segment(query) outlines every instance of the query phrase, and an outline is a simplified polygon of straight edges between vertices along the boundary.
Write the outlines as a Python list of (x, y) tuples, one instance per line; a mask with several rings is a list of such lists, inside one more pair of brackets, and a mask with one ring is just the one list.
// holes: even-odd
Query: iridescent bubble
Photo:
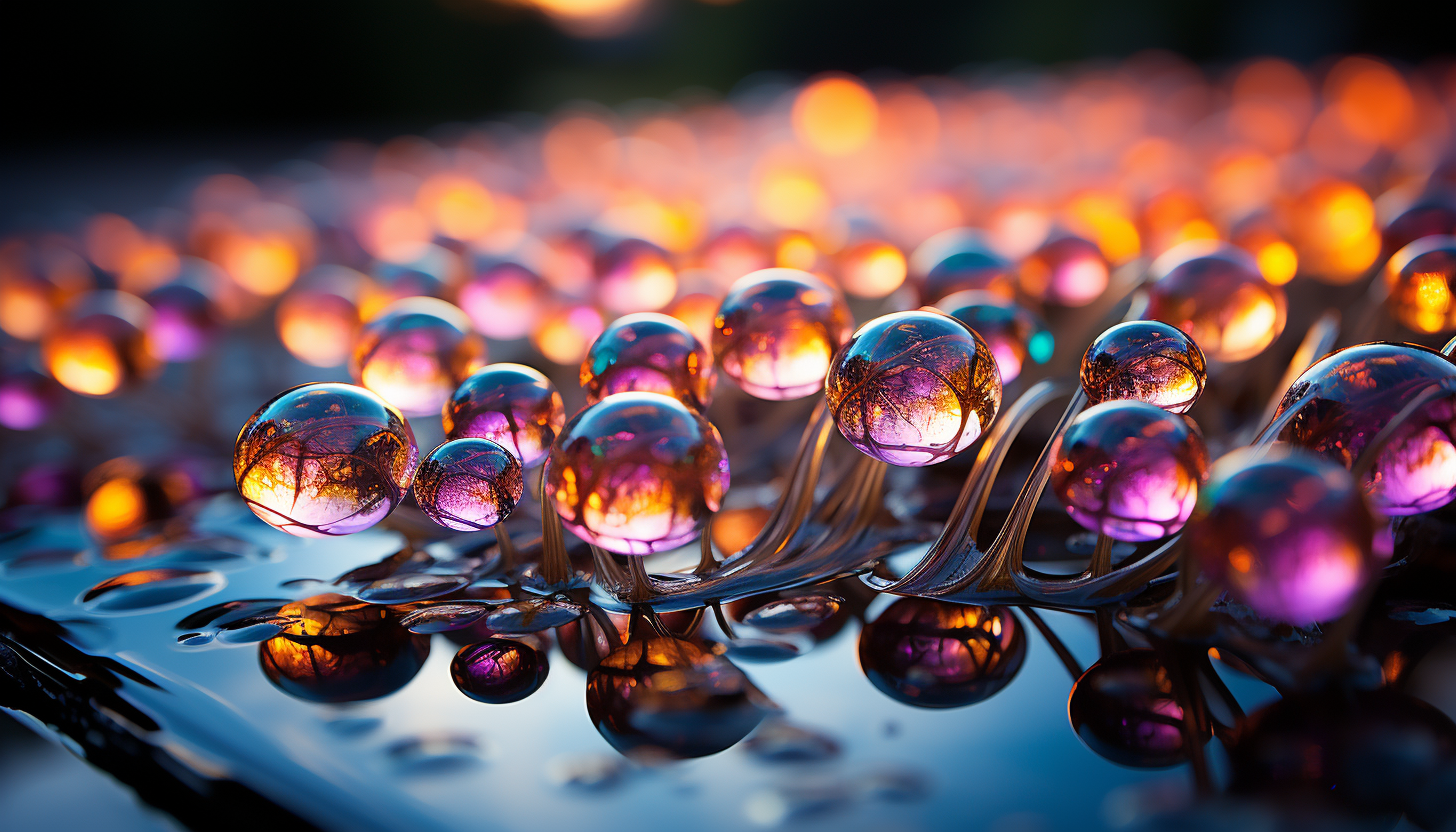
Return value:
[(1054, 353), (1054, 337), (1042, 319), (1022, 305), (989, 292), (968, 290), (950, 295), (938, 302), (935, 306), (970, 327), (986, 342), (995, 358), (1003, 383), (1008, 384), (1020, 375), (1027, 361), (1045, 365)]
[(1265, 457), (1250, 449), (1241, 449), (1218, 459), (1200, 496), (1186, 535), (1189, 555), (1210, 578), (1228, 586), (1241, 601), (1266, 618), (1302, 626), (1335, 618), (1344, 613), (1377, 566), (1370, 546), (1375, 524), (1350, 472), (1333, 463), (1304, 452), (1281, 453), (1277, 449)]
[(1185, 711), (1175, 697), (1171, 674), (1155, 651), (1135, 648), (1106, 655), (1086, 670), (1073, 686), (1068, 701), (1068, 711), (1071, 723), (1079, 738), (1099, 756), (1121, 765), (1143, 768), (1159, 768), (1175, 766), (1187, 760), (1189, 755), (1184, 726)]
[(597, 258), (596, 267), (598, 297), (603, 307), (616, 314), (659, 310), (671, 302), (677, 291), (677, 274), (665, 252), (651, 244), (640, 240), (628, 239), (618, 243)]
[(1083, 306), (1097, 299), (1107, 288), (1110, 278), (1109, 264), (1098, 246), (1089, 240), (1069, 235), (1053, 239), (1045, 243), (1022, 262), (1019, 272), (1021, 288), (1026, 294), (1050, 304), (1073, 307)]
[(1207, 375), (1204, 357), (1197, 344), (1182, 331), (1170, 325), (1155, 321), (1132, 321), (1116, 325), (1107, 330), (1089, 346), (1082, 360), (1080, 374), (1081, 387), (1092, 404), (1121, 399), (1134, 399), (1152, 404), (1174, 413), (1186, 413), (1202, 394)]
[(533, 331), (545, 313), (550, 289), (543, 279), (526, 267), (510, 261), (496, 261), (480, 264), (475, 275), (458, 288), (457, 299), (459, 306), (470, 318), (476, 330), (490, 338), (508, 340), (526, 337)]
[(144, 301), (128, 293), (108, 290), (89, 293), (81, 298), (58, 325), (46, 334), (42, 346), (43, 360), (52, 377), (68, 389), (79, 394), (100, 397), (111, 395), (127, 385), (150, 378), (160, 369), (160, 364), (147, 347), (146, 333), (154, 312)]
[(954, 293), (967, 290), (984, 290), (1011, 300), (1015, 295), (1015, 279), (1013, 265), (993, 249), (983, 231), (970, 228), (958, 228), (945, 231), (930, 237), (914, 251), (909, 262), (910, 273), (919, 279), (922, 301), (934, 303)]
[(896, 465), (921, 466), (939, 463), (967, 448), (987, 429), (998, 411), (1002, 394), (1001, 378), (988, 344), (962, 322), (938, 311), (926, 309), (885, 315), (861, 326), (837, 355), (825, 383), (826, 400), (842, 434), (859, 450), (881, 461)]
[(954, 604), (922, 598), (904, 598), (895, 601), (861, 631), (858, 649), (861, 669), (876, 688), (897, 701), (923, 708), (957, 708), (982, 701), (1002, 690), (1016, 676), (1026, 657), (1027, 641), (1021, 625), (1008, 608)]
[(621, 753), (647, 762), (707, 756), (727, 749), (747, 736), (766, 716), (778, 710), (734, 664), (694, 642), (662, 637), (632, 641), (619, 647), (588, 672), (586, 697), (590, 720), (605, 739)]
[(533, 368), (521, 364), (500, 363), (489, 365), (470, 375), (455, 392), (443, 409), (442, 424), (450, 440), (472, 437), (491, 440), (515, 454), (524, 467), (530, 467), (543, 459), (566, 421), (561, 397), (547, 377)]
[(1159, 539), (1179, 530), (1190, 515), (1208, 468), (1207, 451), (1197, 426), (1188, 418), (1137, 400), (1121, 400), (1095, 405), (1078, 416), (1054, 445), (1050, 487), (1078, 525), (1117, 540), (1137, 542)]
[(370, 605), (342, 595), (324, 594), (283, 606), (278, 616), (289, 621), (281, 634), (259, 645), (260, 664), (269, 681), (288, 694), (308, 701), (337, 703), (375, 699), (397, 691), (413, 679), (429, 656), (430, 636), (414, 635), (399, 625), (397, 615), (386, 607)]
[(1213, 361), (1238, 362), (1257, 356), (1282, 333), (1287, 313), (1284, 290), (1267, 282), (1253, 258), (1241, 249), (1222, 243), (1197, 240), (1175, 247), (1153, 262), (1146, 317), (1171, 324), (1186, 332)]
[(492, 638), (480, 643), (464, 646), (451, 662), (451, 676), (457, 688), (471, 699), (490, 704), (505, 704), (521, 700), (533, 694), (544, 683), (549, 669), (546, 654), (521, 641), (499, 638)]
[(641, 555), (675, 548), (695, 539), (710, 514), (717, 511), (729, 484), (729, 464), (718, 430), (700, 415), (674, 399), (654, 393), (620, 393), (584, 409), (569, 421), (551, 450), (545, 475), (547, 492), (567, 528), (586, 541), (620, 554)]
[(459, 531), (480, 531), (494, 526), (509, 516), (519, 502), (524, 492), (521, 464), (510, 451), (488, 439), (464, 438), (446, 442), (430, 452), (421, 463), (413, 484), (415, 499), (422, 511), (439, 525)]
[[(1369, 443), (1412, 399), (1435, 384), (1456, 378), (1456, 364), (1435, 351), (1409, 344), (1373, 343), (1342, 349), (1316, 363), (1299, 376), (1281, 402), (1275, 422), (1288, 418), (1277, 439), (1311, 450), (1352, 470)], [(1435, 398), (1401, 427), (1380, 452), (1361, 485), (1373, 508), (1385, 515), (1415, 515), (1445, 505), (1456, 495), (1456, 446), (1453, 442), (1452, 404), (1450, 395)], [(1291, 408), (1299, 408), (1291, 417), (1286, 412)]]
[(852, 320), (847, 304), (837, 291), (809, 273), (793, 269), (775, 268), (754, 272), (735, 282), (723, 300), (716, 318), (712, 348), (719, 368), (749, 394), (763, 399), (782, 400), (801, 398), (821, 389), (835, 353), (849, 339)]
[(240, 430), (232, 463), (238, 490), (255, 514), (274, 527), (299, 536), (347, 535), (370, 527), (386, 517), (400, 502), (414, 477), (419, 453), (410, 427), (397, 410), (370, 391), (342, 383), (310, 383), (285, 391), (261, 407)]
[(712, 355), (678, 319), (656, 313), (637, 313), (617, 319), (594, 342), (581, 365), (580, 382), (587, 395), (588, 403), (593, 404), (612, 394), (624, 392), (654, 392), (672, 397), (703, 413), (711, 403), (717, 380)]
[(1403, 325), (1416, 332), (1431, 334), (1456, 330), (1456, 300), (1453, 296), (1453, 285), (1456, 281), (1456, 236), (1427, 236), (1407, 245), (1392, 256), (1383, 273), (1390, 293), (1389, 306), (1394, 317)]
[(363, 326), (356, 342), (350, 364), (351, 375), (356, 382), (380, 395), (408, 416), (434, 415), (464, 378), (484, 365), (486, 352), (484, 340), (472, 332), (468, 317), (456, 307), (436, 298), (410, 297), (393, 303)]

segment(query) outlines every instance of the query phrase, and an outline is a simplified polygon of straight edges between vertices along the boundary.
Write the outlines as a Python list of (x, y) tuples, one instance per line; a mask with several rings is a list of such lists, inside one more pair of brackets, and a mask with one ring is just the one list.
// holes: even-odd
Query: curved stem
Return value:
[(572, 570), (566, 549), (562, 524), (553, 503), (549, 501), (546, 492), (545, 477), (542, 476), (539, 491), (542, 509), (542, 534), (541, 573), (543, 580), (550, 584), (565, 583), (571, 576)]
[(1040, 633), (1063, 664), (1074, 681), (1080, 678), (1084, 672), (1080, 665), (1065, 644), (1035, 611), (1028, 607), (1023, 607), (1019, 610), (1028, 618)]
[[(1310, 328), (1295, 353), (1264, 409), (1259, 425), (1268, 425), (1272, 423), (1287, 392), (1306, 369), (1332, 349), (1340, 333), (1341, 317), (1337, 310), (1328, 310)], [(1240, 433), (1240, 444), (1247, 444), (1255, 431), (1252, 427)]]
[(516, 567), (520, 562), (519, 552), (515, 546), (509, 533), (505, 531), (503, 523), (497, 523), (492, 529), (496, 537), (501, 559), (501, 571), (508, 571)]

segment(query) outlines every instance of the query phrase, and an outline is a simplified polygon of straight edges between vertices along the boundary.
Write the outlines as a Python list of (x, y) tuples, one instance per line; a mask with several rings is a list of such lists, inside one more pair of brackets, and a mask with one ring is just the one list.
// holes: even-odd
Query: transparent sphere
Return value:
[(438, 524), (459, 531), (477, 531), (490, 528), (508, 517), (519, 502), (524, 492), (521, 463), (511, 452), (489, 439), (463, 438), (446, 442), (432, 450), (421, 462), (413, 484), (415, 499), (422, 511)]
[(873, 685), (889, 697), (912, 706), (926, 708), (952, 708), (983, 701), (1006, 687), (1018, 673), (1027, 654), (1027, 639), (1020, 623), (1008, 608), (956, 604), (921, 598), (904, 598), (895, 601), (861, 630), (857, 649), (862, 670)]
[(153, 377), (160, 369), (160, 362), (148, 348), (146, 333), (153, 315), (152, 309), (142, 300), (125, 292), (106, 290), (84, 295), (60, 322), (46, 334), (42, 344), (42, 358), (53, 378), (69, 390), (84, 395), (102, 397), (115, 393), (124, 387)]
[(1306, 452), (1282, 452), (1276, 448), (1263, 457), (1250, 449), (1239, 449), (1217, 460), (1202, 491), (1186, 535), (1188, 554), (1207, 576), (1228, 586), (1241, 601), (1264, 617), (1300, 626), (1332, 619), (1344, 613), (1378, 565), (1370, 547), (1374, 528), (1371, 513), (1348, 470)]
[(1045, 243), (1023, 261), (1019, 270), (1020, 286), (1026, 294), (1050, 304), (1073, 307), (1083, 306), (1097, 299), (1107, 288), (1110, 278), (1110, 267), (1100, 248), (1094, 242), (1075, 236), (1061, 236)]
[(1106, 655), (1087, 669), (1074, 685), (1068, 699), (1069, 719), (1079, 738), (1099, 756), (1121, 765), (1142, 768), (1160, 768), (1178, 765), (1188, 759), (1189, 750), (1185, 741), (1184, 710), (1175, 697), (1172, 676), (1156, 652), (1148, 649), (1132, 649)]
[(696, 412), (674, 399), (654, 393), (620, 393), (585, 408), (569, 421), (549, 453), (545, 487), (566, 527), (586, 541), (620, 554), (643, 555), (675, 548), (695, 539), (710, 514), (717, 511), (730, 480), (727, 456), (718, 430)]
[(1186, 413), (1203, 393), (1207, 372), (1203, 354), (1196, 343), (1184, 332), (1170, 325), (1155, 321), (1130, 321), (1113, 326), (1100, 335), (1088, 348), (1081, 362), (1080, 383), (1086, 395), (1092, 404), (1121, 399), (1133, 399), (1153, 404), (1174, 413)]
[(1078, 525), (1117, 540), (1135, 542), (1159, 539), (1179, 530), (1190, 515), (1208, 467), (1207, 451), (1198, 427), (1188, 418), (1140, 401), (1122, 400), (1095, 405), (1079, 415), (1056, 442), (1050, 487)]
[(659, 393), (675, 398), (700, 412), (705, 411), (711, 402), (717, 378), (711, 353), (678, 319), (657, 313), (638, 313), (621, 317), (609, 325), (591, 346), (580, 368), (580, 383), (587, 395), (587, 403), (595, 403), (612, 394), (635, 391)]
[(658, 310), (668, 305), (677, 293), (677, 274), (665, 252), (653, 245), (642, 240), (628, 239), (617, 243), (596, 259), (597, 297), (605, 309), (616, 314)]
[(938, 311), (926, 309), (888, 314), (862, 325), (837, 355), (825, 383), (827, 403), (843, 436), (855, 447), (870, 456), (892, 465), (923, 466), (942, 462), (968, 447), (987, 429), (1000, 407), (1003, 383), (988, 344), (962, 322)]
[(1008, 384), (1019, 376), (1028, 361), (1045, 365), (1054, 353), (1054, 337), (1040, 317), (1016, 302), (985, 291), (968, 290), (950, 295), (938, 302), (935, 306), (970, 327), (986, 342), (995, 358), (1003, 382)]
[(822, 388), (834, 355), (849, 338), (853, 320), (847, 305), (839, 292), (807, 272), (783, 267), (756, 271), (736, 281), (723, 299), (716, 318), (712, 347), (719, 368), (749, 394), (766, 400), (789, 400), (811, 395)]
[(324, 382), (301, 385), (282, 393), (261, 407), (242, 427), (235, 446), (233, 465), (238, 490), (253, 512), (274, 527), (294, 535), (310, 537), (350, 534), (369, 528), (387, 516), (401, 501), (413, 478), (419, 459), (413, 432), (398, 410), (368, 390), (342, 383)]
[(605, 323), (600, 312), (595, 307), (585, 304), (564, 304), (547, 313), (532, 334), (532, 343), (543, 356), (553, 363), (564, 365), (575, 365), (581, 362), (590, 346), (605, 328)]
[(341, 266), (321, 266), (310, 272), (284, 296), (277, 308), (275, 322), (280, 341), (294, 357), (310, 365), (320, 367), (335, 367), (343, 365), (348, 361), (360, 324), (359, 304), (367, 278), (355, 271)]
[[(1299, 408), (1279, 434), (1277, 439), (1312, 451), (1352, 470), (1370, 441), (1415, 397), (1432, 385), (1456, 376), (1456, 364), (1435, 351), (1409, 344), (1373, 343), (1343, 349), (1317, 362), (1297, 378), (1281, 403), (1275, 420), (1284, 417), (1290, 408)], [(1426, 512), (1447, 504), (1456, 496), (1456, 448), (1451, 396), (1442, 396), (1426, 405), (1400, 428), (1380, 452), (1361, 486), (1372, 507), (1383, 514), (1400, 516)]]
[(459, 306), (469, 317), (477, 331), (490, 338), (505, 340), (524, 338), (532, 332), (545, 314), (549, 296), (549, 288), (543, 279), (529, 269), (516, 263), (498, 261), (480, 265), (474, 275), (461, 285), (456, 296)]
[(1172, 324), (1190, 335), (1208, 357), (1221, 362), (1240, 362), (1258, 355), (1282, 333), (1286, 316), (1286, 301), (1283, 289), (1269, 283), (1249, 254), (1228, 244), (1194, 241), (1171, 249), (1153, 264), (1146, 317)]
[(680, 639), (661, 637), (627, 642), (613, 651), (588, 673), (586, 699), (590, 719), (606, 741), (623, 754), (647, 761), (702, 757), (725, 750), (743, 739), (769, 714), (777, 710), (739, 668), (704, 645)]
[(398, 615), (386, 607), (367, 604), (342, 595), (324, 594), (283, 606), (278, 616), (290, 621), (281, 634), (259, 645), (260, 664), (268, 680), (287, 694), (308, 701), (334, 703), (369, 700), (383, 697), (404, 687), (418, 674), (430, 651), (430, 636), (413, 634), (399, 624)]
[(513, 453), (525, 467), (530, 467), (543, 459), (566, 421), (562, 398), (548, 378), (533, 368), (521, 364), (500, 363), (489, 365), (473, 373), (463, 382), (443, 408), (442, 425), (451, 440), (471, 437), (491, 440)]
[(1456, 198), (1449, 194), (1431, 194), (1420, 199), (1392, 220), (1382, 231), (1382, 252), (1387, 257), (1422, 238), (1439, 235), (1444, 236), (1456, 235)]
[(683, 323), (703, 345), (711, 345), (714, 331), (714, 322), (721, 299), (716, 295), (700, 292), (694, 292), (679, 297), (666, 311), (670, 315)]
[(502, 638), (490, 638), (480, 643), (464, 646), (451, 661), (451, 676), (457, 688), (471, 699), (490, 704), (505, 704), (526, 698), (539, 689), (547, 677), (549, 666), (546, 654), (533, 646), (520, 641)]
[(159, 361), (184, 362), (195, 360), (209, 348), (220, 326), (220, 317), (210, 295), (201, 287), (185, 281), (176, 281), (158, 287), (147, 293), (143, 299), (153, 310), (147, 326), (146, 339), (149, 352)]
[(361, 328), (350, 362), (350, 374), (356, 382), (380, 395), (408, 416), (432, 415), (438, 412), (464, 378), (485, 364), (486, 349), (484, 340), (472, 331), (469, 319), (460, 309), (442, 300), (424, 297), (411, 297), (393, 303)]
[(985, 290), (1011, 300), (1015, 295), (1015, 278), (1013, 265), (992, 248), (984, 232), (969, 228), (958, 228), (945, 231), (930, 237), (914, 251), (909, 262), (909, 272), (919, 279), (921, 301), (933, 303), (953, 293), (968, 290)]
[(1389, 292), (1389, 306), (1394, 317), (1404, 326), (1416, 332), (1430, 334), (1456, 331), (1456, 300), (1452, 294), (1456, 287), (1456, 236), (1426, 236), (1400, 249), (1389, 261), (1384, 272)]

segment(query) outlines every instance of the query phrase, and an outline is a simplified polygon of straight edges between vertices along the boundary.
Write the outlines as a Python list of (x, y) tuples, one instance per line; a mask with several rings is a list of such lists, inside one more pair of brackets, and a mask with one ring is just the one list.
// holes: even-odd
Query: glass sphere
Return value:
[(1146, 649), (1132, 649), (1106, 655), (1087, 669), (1074, 685), (1068, 699), (1068, 712), (1071, 723), (1079, 738), (1099, 756), (1121, 765), (1142, 768), (1158, 768), (1174, 766), (1186, 761), (1189, 755), (1183, 724), (1184, 710), (1175, 697), (1172, 676), (1155, 651)]
[(239, 491), (254, 513), (274, 527), (298, 536), (328, 536), (354, 533), (377, 524), (398, 505), (411, 483), (419, 460), (412, 429), (396, 409), (368, 390), (342, 383), (325, 382), (302, 385), (283, 392), (256, 411), (239, 432), (232, 465)]
[(716, 295), (700, 292), (695, 292), (681, 296), (666, 310), (668, 314), (682, 322), (695, 337), (705, 346), (712, 343), (714, 324), (721, 298)]
[(695, 539), (710, 514), (717, 511), (730, 480), (727, 456), (718, 430), (699, 414), (674, 399), (654, 393), (621, 393), (584, 408), (568, 422), (549, 453), (545, 487), (566, 527), (586, 541), (620, 554), (643, 555), (675, 548)]
[(371, 605), (338, 594), (324, 594), (283, 606), (278, 616), (290, 621), (281, 634), (260, 644), (260, 663), (267, 679), (290, 696), (314, 702), (338, 703), (376, 699), (395, 692), (410, 682), (422, 667), (430, 651), (430, 636), (413, 634), (399, 624), (398, 615), (386, 607)]
[(908, 271), (920, 281), (920, 295), (923, 302), (932, 303), (956, 292), (968, 290), (984, 290), (1009, 299), (1015, 298), (1015, 280), (1013, 265), (991, 247), (984, 232), (969, 228), (956, 228), (939, 233), (926, 240), (911, 254)]
[(642, 240), (628, 239), (618, 243), (599, 256), (596, 262), (597, 296), (605, 310), (617, 314), (659, 310), (671, 302), (677, 292), (677, 274), (665, 252), (653, 245)]
[(1072, 307), (1084, 306), (1100, 297), (1107, 288), (1110, 280), (1109, 264), (1098, 246), (1089, 240), (1074, 236), (1061, 236), (1045, 243), (1023, 261), (1019, 270), (1020, 286), (1026, 294), (1050, 304)]
[(511, 452), (491, 440), (478, 438), (464, 438), (449, 441), (432, 450), (421, 462), (413, 484), (415, 499), (422, 511), (438, 524), (459, 531), (477, 531), (490, 528), (508, 517), (519, 502), (524, 492), (521, 463)]
[(1201, 494), (1186, 535), (1189, 555), (1209, 577), (1228, 586), (1240, 600), (1263, 617), (1302, 626), (1341, 615), (1377, 566), (1371, 548), (1373, 519), (1352, 476), (1338, 465), (1305, 452), (1281, 453), (1276, 449), (1265, 457), (1246, 448), (1225, 455), (1215, 464)]
[(548, 378), (533, 368), (521, 364), (500, 363), (489, 365), (470, 375), (457, 389), (443, 409), (442, 423), (447, 436), (452, 440), (472, 437), (491, 440), (513, 453), (525, 467), (530, 467), (543, 459), (566, 421), (562, 398)]
[(393, 303), (361, 328), (350, 362), (351, 376), (356, 382), (378, 394), (409, 416), (433, 415), (438, 412), (464, 378), (485, 364), (485, 341), (472, 331), (468, 317), (455, 306), (436, 298), (410, 297)]
[[(1371, 343), (1343, 349), (1317, 362), (1297, 378), (1280, 404), (1276, 421), (1297, 405), (1298, 411), (1278, 434), (1278, 439), (1318, 453), (1351, 471), (1367, 445), (1412, 399), (1433, 384), (1456, 376), (1456, 365), (1437, 352), (1411, 344)], [(1383, 514), (1400, 516), (1427, 512), (1450, 502), (1456, 494), (1456, 423), (1451, 419), (1452, 403), (1450, 395), (1434, 400), (1408, 421), (1383, 448), (1361, 485), (1373, 508)]]
[(367, 279), (356, 271), (340, 266), (322, 266), (313, 270), (287, 293), (277, 307), (275, 322), (280, 341), (294, 357), (310, 365), (320, 367), (335, 367), (343, 365), (348, 361), (360, 323), (359, 301)]
[(53, 378), (68, 389), (79, 394), (98, 397), (109, 396), (126, 386), (152, 377), (160, 370), (160, 363), (148, 348), (146, 334), (154, 311), (144, 302), (133, 295), (119, 291), (105, 290), (90, 293), (82, 297), (59, 324), (46, 334), (42, 344), (43, 361)]
[(862, 325), (837, 355), (825, 383), (827, 402), (841, 433), (857, 449), (886, 463), (905, 466), (923, 466), (942, 462), (968, 447), (987, 429), (999, 409), (1003, 389), (996, 362), (984, 340), (962, 322), (938, 311), (926, 309), (888, 314)]
[(1134, 399), (1099, 403), (1080, 414), (1055, 443), (1050, 487), (1075, 521), (1083, 527), (1121, 541), (1137, 542), (1159, 539), (1178, 531), (1188, 519), (1208, 468), (1208, 459), (1201, 432), (1189, 418)]
[(1174, 413), (1187, 413), (1203, 392), (1207, 374), (1203, 353), (1195, 342), (1184, 332), (1170, 325), (1155, 321), (1132, 321), (1116, 325), (1103, 332), (1088, 348), (1081, 362), (1080, 383), (1091, 404), (1123, 399), (1134, 399), (1152, 404)]
[(1017, 674), (1027, 655), (1027, 639), (1020, 623), (1008, 608), (956, 604), (921, 598), (899, 598), (861, 630), (857, 651), (862, 671), (875, 687), (891, 698), (915, 707), (930, 708), (960, 707), (985, 700), (1006, 687)]
[(464, 646), (451, 662), (451, 676), (457, 688), (471, 699), (490, 704), (505, 704), (526, 698), (539, 689), (546, 679), (549, 668), (546, 654), (532, 646), (521, 641), (501, 638), (490, 638), (480, 643)]
[(1456, 236), (1426, 236), (1400, 249), (1389, 261), (1385, 270), (1385, 278), (1390, 294), (1388, 303), (1394, 317), (1404, 326), (1416, 332), (1430, 334), (1449, 332), (1456, 329), (1456, 299), (1452, 296), (1456, 285)]
[(1388, 257), (1416, 241), (1426, 237), (1440, 235), (1456, 235), (1456, 198), (1449, 194), (1431, 194), (1420, 199), (1391, 221), (1382, 231), (1382, 253)]
[(750, 273), (734, 283), (718, 308), (712, 346), (718, 367), (750, 395), (767, 400), (789, 400), (811, 395), (822, 388), (834, 355), (848, 339), (853, 322), (847, 305), (840, 293), (809, 273), (793, 269), (773, 268)]
[(605, 328), (605, 323), (600, 312), (593, 306), (581, 304), (564, 304), (548, 313), (532, 333), (532, 343), (541, 354), (551, 362), (562, 365), (576, 365), (581, 362), (590, 346)]
[(197, 285), (184, 281), (176, 281), (153, 289), (142, 299), (152, 308), (153, 313), (149, 320), (146, 335), (148, 350), (156, 360), (167, 362), (187, 362), (200, 357), (212, 343), (220, 324), (219, 316), (210, 295)]
[(619, 318), (607, 327), (591, 346), (580, 368), (580, 383), (586, 393), (588, 403), (595, 403), (614, 393), (638, 391), (658, 393), (673, 397), (702, 413), (710, 405), (717, 380), (712, 355), (677, 318), (657, 313), (638, 313)]
[(878, 299), (890, 295), (904, 283), (907, 275), (907, 262), (904, 254), (893, 244), (878, 240), (865, 240), (848, 247), (837, 256), (837, 264), (840, 283), (847, 295), (859, 298)]
[(1223, 362), (1238, 362), (1257, 356), (1283, 332), (1286, 315), (1286, 301), (1283, 289), (1268, 283), (1252, 257), (1242, 250), (1226, 244), (1195, 241), (1171, 249), (1153, 264), (1146, 317), (1170, 323), (1188, 333), (1210, 359)]
[(727, 749), (746, 737), (766, 716), (777, 709), (733, 663), (696, 643), (674, 638), (660, 637), (628, 642), (604, 657), (587, 675), (587, 709), (592, 722), (603, 737), (619, 752), (648, 761), (703, 757)]
[(1020, 375), (1028, 360), (1037, 364), (1046, 364), (1054, 353), (1054, 337), (1041, 318), (1020, 304), (985, 291), (969, 290), (951, 294), (937, 303), (938, 308), (970, 327), (986, 342), (994, 356), (1004, 384), (1008, 384)]
[(482, 265), (473, 276), (459, 288), (456, 298), (460, 307), (469, 317), (477, 331), (490, 338), (505, 340), (524, 338), (530, 334), (544, 315), (549, 297), (549, 289), (544, 280), (532, 271), (516, 263), (498, 261)]

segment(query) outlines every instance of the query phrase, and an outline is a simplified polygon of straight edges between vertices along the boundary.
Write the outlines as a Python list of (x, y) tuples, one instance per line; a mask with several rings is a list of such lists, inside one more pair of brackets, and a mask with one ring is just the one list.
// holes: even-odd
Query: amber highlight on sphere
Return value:
[(853, 321), (846, 303), (838, 291), (807, 272), (776, 267), (752, 273), (736, 281), (722, 301), (716, 318), (712, 347), (719, 369), (752, 396), (772, 400), (789, 400), (807, 396), (821, 389), (834, 355), (849, 338)]
[(344, 365), (349, 360), (360, 323), (359, 299), (366, 279), (363, 274), (341, 266), (321, 266), (303, 277), (295, 287), (284, 296), (277, 308), (275, 322), (280, 341), (298, 360), (316, 367), (336, 367)]
[(491, 638), (482, 642), (462, 647), (451, 662), (451, 676), (458, 690), (472, 699), (489, 704), (505, 704), (526, 698), (540, 688), (548, 675), (549, 665), (546, 653), (525, 642), (503, 638)]
[(792, 120), (795, 134), (806, 147), (829, 156), (845, 156), (861, 150), (873, 139), (879, 119), (879, 108), (874, 95), (857, 81), (848, 77), (830, 76), (816, 80), (800, 91), (793, 105)]
[(677, 275), (666, 253), (656, 246), (641, 240), (628, 239), (618, 243), (599, 256), (596, 263), (597, 285), (597, 296), (601, 304), (607, 311), (617, 314), (660, 310), (671, 302), (677, 291)]
[(717, 380), (712, 355), (681, 322), (669, 316), (655, 313), (637, 313), (620, 318), (610, 324), (592, 345), (580, 368), (579, 379), (591, 405), (610, 395), (623, 392), (653, 392), (673, 397), (702, 413), (711, 403)]
[(1045, 243), (1021, 263), (1019, 273), (1021, 289), (1030, 296), (1051, 304), (1073, 307), (1083, 306), (1100, 297), (1107, 288), (1110, 278), (1110, 265), (1096, 243), (1074, 236), (1061, 236)]
[(264, 673), (271, 683), (289, 695), (312, 702), (339, 703), (377, 699), (408, 685), (422, 667), (430, 651), (430, 636), (412, 634), (398, 623), (398, 615), (386, 607), (371, 605), (338, 594), (324, 594), (283, 606), (277, 616), (290, 621), (281, 634), (259, 645), (259, 660)]
[(850, 246), (838, 255), (837, 259), (840, 284), (846, 294), (857, 298), (876, 299), (886, 297), (900, 287), (906, 279), (908, 267), (906, 257), (900, 249), (889, 243), (876, 240), (867, 240)]
[(438, 524), (457, 531), (481, 531), (497, 525), (512, 513), (524, 493), (521, 462), (509, 451), (488, 439), (464, 438), (449, 441), (435, 448), (422, 460), (412, 486), (416, 502), (424, 513)]
[(1421, 238), (1398, 251), (1386, 265), (1384, 276), (1390, 295), (1388, 303), (1393, 316), (1403, 325), (1417, 333), (1434, 334), (1456, 330), (1456, 263), (1456, 237), (1438, 235)]
[(356, 341), (350, 363), (350, 374), (356, 382), (380, 395), (408, 416), (434, 416), (466, 376), (485, 365), (486, 349), (484, 340), (473, 332), (468, 317), (457, 307), (436, 298), (410, 297), (393, 303), (363, 326)]
[(118, 392), (125, 385), (148, 379), (160, 370), (160, 362), (148, 347), (146, 333), (154, 312), (143, 300), (124, 292), (103, 290), (82, 296), (60, 322), (47, 333), (42, 344), (42, 358), (51, 375), (69, 390), (86, 396), (103, 397)]
[(1083, 390), (1092, 404), (1121, 399), (1134, 399), (1156, 405), (1174, 413), (1187, 413), (1202, 393), (1208, 377), (1203, 352), (1187, 334), (1171, 325), (1156, 321), (1132, 321), (1115, 325), (1104, 332), (1089, 346), (1081, 362), (1080, 379)]
[(1239, 362), (1257, 356), (1283, 332), (1286, 316), (1286, 300), (1283, 290), (1266, 280), (1254, 259), (1240, 249), (1225, 244), (1194, 241), (1169, 251), (1152, 264), (1147, 317), (1177, 326), (1192, 337), (1209, 359), (1224, 362)]
[(475, 372), (462, 383), (443, 408), (442, 426), (450, 439), (473, 437), (487, 439), (502, 446), (516, 456), (524, 467), (530, 467), (543, 459), (565, 422), (564, 406), (560, 395), (548, 378), (533, 368), (519, 364), (500, 363), (489, 365)]
[(549, 288), (543, 279), (526, 267), (510, 261), (480, 263), (474, 276), (465, 281), (457, 290), (456, 299), (459, 306), (469, 317), (475, 329), (489, 338), (504, 340), (523, 338), (530, 334), (545, 313), (549, 297)]

